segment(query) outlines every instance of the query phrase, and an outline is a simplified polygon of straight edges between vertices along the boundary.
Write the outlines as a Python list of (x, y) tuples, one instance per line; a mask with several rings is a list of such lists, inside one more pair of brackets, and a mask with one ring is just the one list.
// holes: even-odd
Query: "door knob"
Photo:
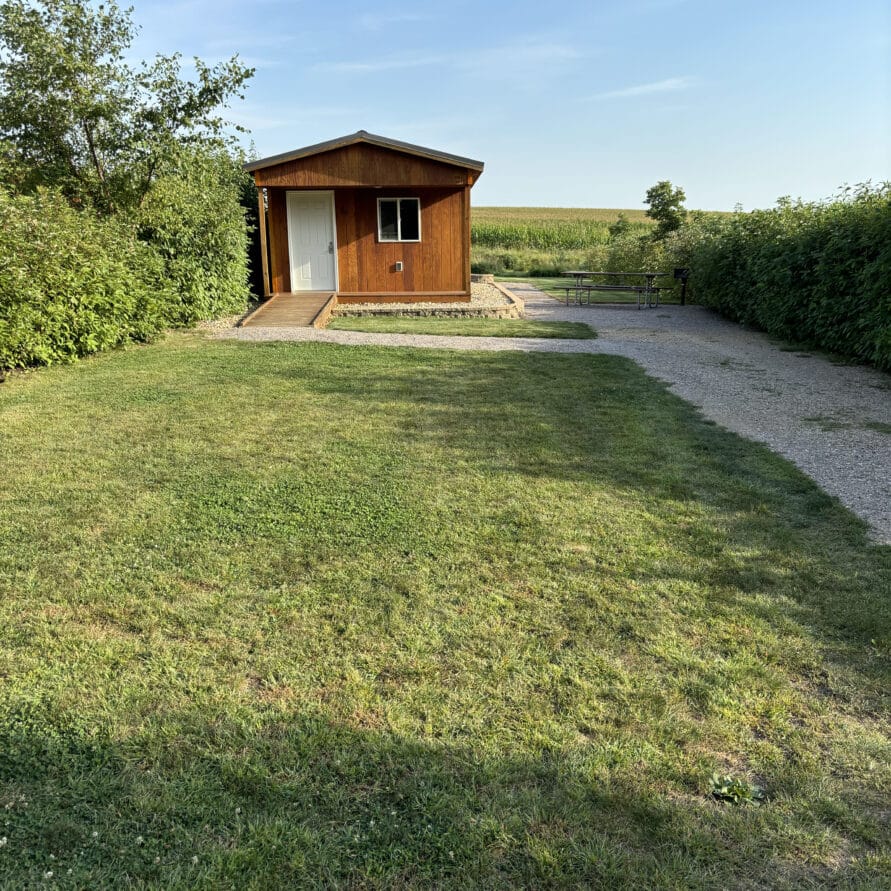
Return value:
[(334, 253), (334, 248), (333, 241), (329, 241), (328, 247), (328, 251), (329, 255)]

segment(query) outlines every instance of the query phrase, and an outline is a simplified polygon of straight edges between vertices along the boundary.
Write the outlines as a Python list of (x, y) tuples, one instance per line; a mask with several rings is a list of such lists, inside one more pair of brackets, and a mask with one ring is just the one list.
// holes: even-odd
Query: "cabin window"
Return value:
[(380, 242), (417, 242), (421, 241), (420, 224), (420, 202), (418, 198), (378, 198), (378, 233)]

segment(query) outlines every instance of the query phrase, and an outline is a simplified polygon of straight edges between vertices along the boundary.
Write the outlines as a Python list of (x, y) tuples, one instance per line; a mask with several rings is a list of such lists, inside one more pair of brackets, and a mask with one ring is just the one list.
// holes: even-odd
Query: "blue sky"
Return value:
[(257, 70), (244, 100), (229, 115), (249, 129), (261, 157), (362, 129), (483, 160), (487, 169), (474, 190), (474, 204), (640, 207), (647, 187), (663, 178), (685, 187), (690, 208), (726, 209), (770, 206), (781, 194), (818, 200), (845, 183), (891, 179), (891, 3), (887, 0), (747, 0), (650, 0), (499, 2), (310, 2), (306, 0), (135, 0), (134, 20), (143, 28), (134, 50), (141, 57), (175, 50), (213, 62), (237, 53)]

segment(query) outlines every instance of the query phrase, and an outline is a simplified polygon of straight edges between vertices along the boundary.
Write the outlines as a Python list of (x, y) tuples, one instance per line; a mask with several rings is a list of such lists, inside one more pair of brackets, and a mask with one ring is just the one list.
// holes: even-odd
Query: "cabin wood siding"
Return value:
[(257, 186), (280, 187), (298, 189), (329, 189), (341, 187), (461, 187), (472, 184), (478, 175), (475, 171), (370, 145), (357, 144), (253, 171)]
[[(257, 187), (265, 190), (267, 199), (268, 293), (286, 293), (291, 291), (287, 203), (287, 191), (331, 191), (334, 195), (337, 261), (337, 291), (348, 303), (364, 295), (377, 300), (470, 299), (470, 190), (482, 171), (482, 163), (403, 143), (374, 144), (388, 141), (361, 131), (341, 140), (309, 147), (249, 165)], [(421, 212), (421, 242), (380, 242), (378, 236), (377, 199), (419, 197)], [(402, 261), (404, 271), (396, 272), (396, 263)]]
[(268, 194), (268, 218), (269, 228), (268, 235), (270, 255), (270, 278), (272, 293), (278, 293), (291, 291), (286, 199), (286, 193), (282, 190), (269, 189)]
[[(401, 190), (385, 189), (335, 189), (336, 240), (338, 255), (338, 292), (348, 294), (365, 293), (382, 294), (451, 292), (455, 294), (469, 294), (469, 188), (423, 189), (407, 187)], [(386, 197), (419, 197), (421, 206), (421, 242), (378, 242), (377, 199)], [(291, 291), (285, 189), (268, 189), (269, 209), (270, 281), (273, 293)], [(404, 271), (396, 272), (395, 263), (403, 261)]]
[[(339, 275), (338, 291), (347, 293), (364, 292), (416, 292), (465, 291), (462, 230), (465, 189), (406, 189), (400, 192), (383, 189), (342, 190), (335, 193)], [(377, 202), (379, 197), (420, 197), (421, 211), (421, 242), (378, 242)], [(404, 264), (403, 272), (397, 272), (395, 266), (399, 260)]]

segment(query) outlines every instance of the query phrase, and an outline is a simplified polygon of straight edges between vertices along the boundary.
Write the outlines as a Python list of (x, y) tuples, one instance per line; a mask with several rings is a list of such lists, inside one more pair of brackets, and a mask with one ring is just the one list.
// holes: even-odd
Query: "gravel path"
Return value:
[(727, 321), (700, 307), (665, 306), (648, 310), (613, 306), (567, 307), (529, 285), (514, 283), (509, 287), (525, 300), (527, 319), (590, 322), (598, 332), (597, 340), (464, 337), (386, 334), (294, 328), (241, 328), (220, 332), (216, 336), (250, 340), (316, 341), (352, 345), (400, 346), (491, 351), (514, 350), (550, 352), (603, 353), (626, 356), (639, 363), (649, 374), (668, 383), (676, 394), (700, 408), (705, 416), (741, 435), (763, 443), (791, 460), (825, 489), (871, 525), (876, 541), (891, 545), (891, 376), (860, 366), (838, 366), (816, 355), (783, 350), (766, 336)]

